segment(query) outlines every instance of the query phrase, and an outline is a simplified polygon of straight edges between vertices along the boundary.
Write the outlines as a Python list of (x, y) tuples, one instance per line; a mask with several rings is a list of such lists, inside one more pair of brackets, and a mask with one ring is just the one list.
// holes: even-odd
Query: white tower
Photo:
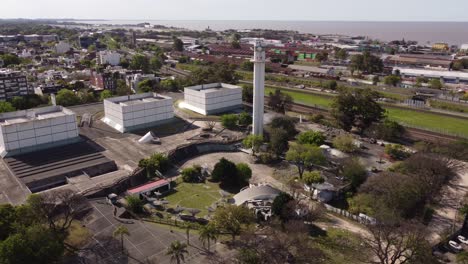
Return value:
[(262, 41), (257, 41), (255, 46), (254, 57), (252, 61), (254, 64), (254, 86), (253, 109), (253, 129), (252, 133), (255, 135), (263, 135), (263, 127), (264, 105), (265, 81), (265, 62), (266, 58), (265, 53), (265, 49), (262, 45)]

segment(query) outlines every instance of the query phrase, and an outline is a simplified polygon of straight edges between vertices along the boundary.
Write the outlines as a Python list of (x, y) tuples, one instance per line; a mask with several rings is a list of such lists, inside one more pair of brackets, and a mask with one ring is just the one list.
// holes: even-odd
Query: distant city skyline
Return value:
[(337, 0), (333, 1), (319, 0), (256, 0), (252, 1), (246, 0), (121, 0), (82, 0), (78, 1), (56, 0), (2, 0), (0, 11), (0, 18), (27, 18), (31, 19), (40, 18), (59, 19), (63, 18), (84, 19), (127, 20), (283, 20), (306, 21), (468, 21), (467, 9), (468, 11), (468, 1), (462, 0), (445, 0), (442, 6), (440, 1), (432, 0), (393, 0), (386, 3), (373, 0)]

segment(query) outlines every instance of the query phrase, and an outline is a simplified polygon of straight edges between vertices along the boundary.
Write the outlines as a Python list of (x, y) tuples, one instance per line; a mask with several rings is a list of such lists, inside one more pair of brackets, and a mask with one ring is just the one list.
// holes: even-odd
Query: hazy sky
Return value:
[(328, 20), (389, 21), (468, 21), (468, 0), (313, 0), (0, 0), (0, 18), (73, 18), (96, 19), (132, 19), (139, 20), (143, 19), (164, 20)]

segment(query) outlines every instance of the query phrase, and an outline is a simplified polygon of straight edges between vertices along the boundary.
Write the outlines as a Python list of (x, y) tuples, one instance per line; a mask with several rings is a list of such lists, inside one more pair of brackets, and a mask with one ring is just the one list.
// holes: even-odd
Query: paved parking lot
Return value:
[[(122, 219), (114, 218), (113, 213), (113, 207), (106, 203), (105, 199), (90, 201), (94, 208), (94, 213), (86, 220), (86, 225), (94, 234), (91, 242), (86, 246), (87, 250), (80, 255), (82, 263), (155, 263), (170, 264), (170, 256), (166, 255), (167, 248), (173, 241), (177, 240), (186, 243), (186, 236), (185, 232), (173, 230), (168, 226), (160, 226), (155, 224), (129, 219)], [(199, 263), (198, 260), (202, 255), (201, 245), (196, 234), (190, 234), (190, 240), (189, 253), (186, 257), (186, 263)], [(122, 254), (119, 237), (113, 237), (113, 232), (119, 225), (123, 225), (128, 228), (130, 235), (124, 237), (124, 244), (125, 250), (129, 254)], [(117, 215), (124, 211), (120, 208)]]

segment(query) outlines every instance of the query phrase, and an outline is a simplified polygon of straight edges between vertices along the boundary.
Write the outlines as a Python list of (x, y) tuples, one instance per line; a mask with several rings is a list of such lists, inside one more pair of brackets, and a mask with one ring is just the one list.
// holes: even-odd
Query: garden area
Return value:
[(208, 208), (214, 204), (222, 199), (221, 190), (219, 186), (219, 183), (215, 183), (207, 181), (204, 183), (189, 183), (178, 181), (176, 187), (175, 186), (176, 191), (166, 197), (166, 200), (169, 201), (169, 206), (174, 207), (178, 206), (186, 208), (195, 208), (200, 210), (199, 217), (204, 217), (209, 215)]

